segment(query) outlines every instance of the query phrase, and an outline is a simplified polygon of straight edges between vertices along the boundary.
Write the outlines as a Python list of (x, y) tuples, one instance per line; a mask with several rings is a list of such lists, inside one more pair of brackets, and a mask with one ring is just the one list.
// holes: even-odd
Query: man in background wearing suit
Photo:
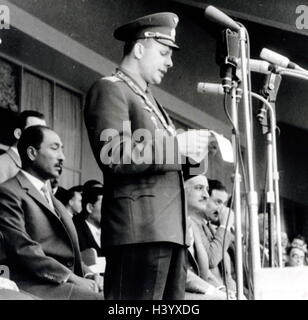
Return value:
[(101, 209), (103, 197), (103, 187), (93, 187), (83, 191), (82, 198), (82, 212), (72, 218), (75, 225), (79, 240), (80, 250), (83, 251), (90, 248), (94, 248), (97, 252), (97, 256), (102, 256), (101, 243), (101, 229), (100, 225), (101, 215)]
[(216, 180), (209, 180), (209, 197), (204, 214), (205, 222), (203, 226), (207, 241), (205, 243), (206, 249), (208, 253), (210, 269), (217, 279), (219, 279), (222, 285), (224, 285), (232, 292), (236, 292), (236, 284), (232, 276), (232, 262), (228, 250), (231, 245), (234, 238), (231, 229), (233, 226), (234, 218), (234, 214), (232, 210), (226, 206), (229, 196), (226, 187), (220, 182)]
[(49, 189), (47, 183), (49, 179), (58, 176), (64, 161), (63, 146), (59, 137), (52, 129), (42, 126), (31, 126), (24, 131), (18, 143), (18, 150), (22, 163), (22, 170), (14, 177), (3, 183), (0, 187), (0, 231), (3, 236), (7, 259), (4, 264), (9, 267), (11, 279), (17, 283), (18, 287), (43, 299), (103, 299), (102, 294), (98, 293), (102, 288), (102, 279), (99, 275), (91, 273), (89, 269), (81, 262), (79, 247), (76, 231), (72, 221), (62, 204), (54, 198)]
[(186, 179), (185, 185), (185, 189), (187, 197), (188, 217), (191, 242), (188, 251), (188, 269), (187, 274), (185, 299), (190, 300), (226, 300), (227, 296), (225, 291), (225, 287), (221, 283), (210, 270), (208, 254), (205, 245), (207, 242), (206, 236), (203, 229), (204, 219), (204, 212), (206, 208), (209, 197), (208, 190), (208, 182), (205, 175), (190, 176), (184, 175)]
[(20, 157), (17, 150), (17, 143), (20, 138), (22, 131), (28, 127), (35, 125), (46, 125), (45, 119), (43, 114), (39, 112), (32, 110), (26, 110), (22, 112), (17, 116), (17, 122), (15, 128), (13, 132), (15, 142), (4, 154), (0, 155), (0, 183), (1, 183), (16, 175), (16, 174), (21, 168), (21, 162)]

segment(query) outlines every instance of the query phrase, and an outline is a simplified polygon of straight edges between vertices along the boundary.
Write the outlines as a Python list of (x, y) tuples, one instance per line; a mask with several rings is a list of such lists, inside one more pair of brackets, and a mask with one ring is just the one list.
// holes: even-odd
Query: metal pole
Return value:
[(255, 272), (261, 269), (260, 254), (259, 233), (258, 228), (258, 203), (257, 192), (255, 191), (254, 172), (253, 159), (252, 130), (252, 126), (250, 117), (251, 109), (249, 96), (248, 83), (247, 72), (246, 41), (247, 43), (246, 37), (245, 30), (242, 26), (239, 31), (240, 37), (240, 46), (241, 62), (242, 74), (243, 96), (244, 117), (245, 123), (245, 128), (247, 148), (248, 174), (248, 206), (250, 222), (250, 241), (251, 247), (253, 284), (255, 285)]
[(277, 154), (276, 133), (276, 117), (273, 108), (270, 108), (271, 118), (270, 122), (272, 135), (273, 139), (273, 176), (274, 184), (275, 204), (275, 208), (277, 234), (277, 238), (278, 258), (278, 267), (282, 267), (282, 256), (281, 235), (281, 229), (280, 208), (280, 203), (279, 182), (279, 176), (277, 158)]
[(241, 182), (241, 177), (239, 171), (239, 160), (238, 153), (239, 147), (236, 135), (238, 134), (238, 105), (239, 99), (237, 99), (237, 82), (233, 81), (232, 85), (231, 94), (231, 116), (234, 127), (232, 136), (232, 140), (234, 156), (235, 164), (234, 185), (235, 189), (234, 198), (235, 227), (235, 242), (236, 254), (235, 258), (236, 262), (236, 274), (237, 296), (238, 301), (244, 299), (243, 287), (244, 289), (243, 280), (243, 254), (242, 241), (241, 208), (241, 190), (240, 186)]
[(274, 268), (275, 264), (275, 244), (274, 237), (275, 231), (274, 233), (275, 225), (274, 206), (275, 200), (273, 186), (273, 143), (272, 134), (273, 133), (269, 132), (266, 134), (267, 142), (267, 160), (268, 182), (268, 190), (266, 196), (266, 202), (269, 206), (268, 218), (269, 222), (269, 244), (268, 242), (269, 248), (269, 266)]
[(262, 101), (267, 107), (270, 113), (270, 130), (272, 137), (272, 162), (274, 187), (275, 203), (275, 210), (277, 227), (277, 236), (278, 258), (278, 266), (282, 268), (282, 258), (281, 235), (281, 231), (280, 208), (279, 185), (279, 177), (277, 160), (277, 156), (276, 133), (276, 119), (275, 112), (273, 107), (267, 100), (255, 93), (250, 93), (255, 97)]

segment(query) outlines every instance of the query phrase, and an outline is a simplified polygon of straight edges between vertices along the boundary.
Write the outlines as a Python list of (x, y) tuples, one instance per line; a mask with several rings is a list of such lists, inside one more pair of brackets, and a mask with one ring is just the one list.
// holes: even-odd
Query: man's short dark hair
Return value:
[(123, 56), (129, 55), (133, 49), (134, 45), (136, 44), (136, 40), (131, 40), (133, 41), (129, 41), (125, 42), (123, 49)]
[(65, 206), (67, 206), (68, 205), (70, 200), (74, 198), (76, 192), (81, 193), (82, 193), (82, 186), (80, 185), (72, 187), (71, 188), (67, 190), (65, 189), (62, 190), (57, 197), (60, 202)]
[(77, 192), (82, 194), (83, 190), (83, 186), (81, 185), (77, 185), (72, 187), (68, 190), (72, 192)]
[(27, 119), (30, 117), (35, 117), (40, 119), (45, 120), (45, 115), (37, 111), (33, 110), (25, 110), (18, 115), (17, 119), (16, 128), (20, 128), (23, 131), (25, 128), (27, 124)]
[(75, 194), (76, 191), (66, 190), (64, 191), (59, 195), (58, 199), (62, 202), (64, 206), (67, 206), (68, 205), (70, 200), (74, 198)]
[(50, 130), (48, 131), (53, 131), (52, 129), (46, 126), (36, 125), (38, 126), (31, 126), (25, 129), (22, 134), (19, 140), (18, 141), (17, 147), (21, 160), (23, 166), (28, 164), (32, 162), (28, 159), (27, 151), (28, 147), (32, 146), (33, 147), (38, 150), (39, 150), (42, 142), (43, 142), (44, 138), (44, 132)]
[(97, 180), (93, 179), (91, 180), (89, 180), (84, 183), (83, 187), (83, 191), (86, 192), (87, 192), (87, 190), (92, 188), (95, 187), (101, 187), (102, 189), (103, 185), (103, 184)]
[[(134, 40), (126, 41), (123, 48), (123, 57), (127, 56), (128, 55), (131, 53), (136, 43), (142, 41), (143, 45), (148, 46), (149, 42), (147, 40), (151, 39), (149, 38), (139, 38)], [(146, 41), (143, 41), (144, 40)]]
[(98, 199), (100, 195), (103, 195), (103, 187), (91, 187), (93, 188), (88, 188), (87, 190), (83, 192), (82, 203), (82, 211), (85, 219), (87, 218), (88, 214), (88, 213), (86, 209), (87, 204), (91, 203), (90, 204), (94, 205)]
[(211, 197), (213, 189), (214, 190), (223, 191), (225, 191), (227, 194), (228, 192), (228, 191), (226, 187), (218, 180), (210, 180), (209, 178), (208, 182), (209, 188), (209, 194)]

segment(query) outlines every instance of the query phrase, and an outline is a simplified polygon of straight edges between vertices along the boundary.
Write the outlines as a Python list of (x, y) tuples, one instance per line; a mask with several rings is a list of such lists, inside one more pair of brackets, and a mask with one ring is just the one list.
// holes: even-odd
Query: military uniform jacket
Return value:
[[(92, 87), (88, 93), (85, 108), (85, 121), (91, 146), (97, 161), (104, 174), (104, 184), (105, 190), (102, 208), (102, 246), (108, 246), (139, 243), (166, 241), (182, 245), (187, 243), (186, 236), (185, 198), (182, 174), (181, 170), (182, 166), (178, 158), (177, 141), (166, 129), (156, 114), (152, 112), (142, 97), (135, 92), (125, 81), (113, 76), (98, 80)], [(113, 138), (113, 151), (117, 150), (120, 155), (121, 163), (113, 161), (106, 165), (106, 159), (110, 154), (110, 146), (106, 140), (107, 135)], [(162, 107), (157, 104), (151, 94), (143, 91), (143, 92), (159, 110), (160, 114), (168, 124), (172, 125), (171, 121)], [(168, 156), (164, 142), (167, 137), (173, 144), (172, 148), (168, 145)], [(140, 137), (140, 129), (146, 129), (148, 134), (144, 137)], [(147, 161), (140, 162), (140, 157), (145, 154)], [(175, 157), (173, 161), (167, 159), (170, 154)], [(157, 155), (160, 160), (155, 162), (153, 157)], [(131, 77), (126, 74), (133, 83), (138, 86)], [(160, 135), (154, 136), (159, 131)]]
[(11, 148), (9, 148), (5, 153), (0, 156), (0, 183), (4, 182), (10, 178), (16, 175), (17, 173), (21, 168), (21, 161), (19, 155)]

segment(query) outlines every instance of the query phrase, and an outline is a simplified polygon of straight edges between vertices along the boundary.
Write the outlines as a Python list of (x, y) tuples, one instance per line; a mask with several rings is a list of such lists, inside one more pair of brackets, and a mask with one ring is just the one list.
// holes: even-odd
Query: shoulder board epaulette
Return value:
[(106, 77), (103, 77), (102, 80), (105, 80), (113, 82), (122, 81), (122, 80), (115, 76), (110, 76)]

